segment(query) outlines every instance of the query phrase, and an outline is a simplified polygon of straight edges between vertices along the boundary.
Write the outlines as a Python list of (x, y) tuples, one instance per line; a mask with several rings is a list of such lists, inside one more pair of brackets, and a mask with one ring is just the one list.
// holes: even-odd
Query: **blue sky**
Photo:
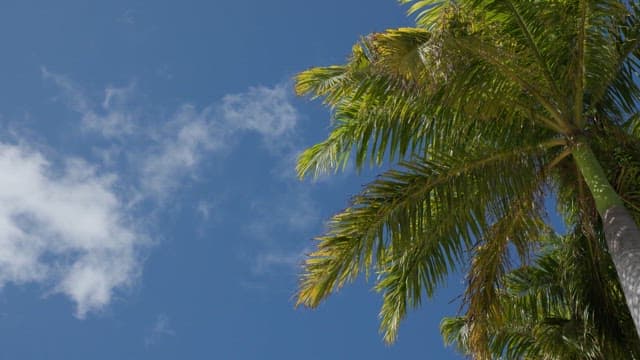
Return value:
[(296, 180), (293, 169), (296, 153), (327, 136), (330, 115), (319, 103), (293, 96), (291, 77), (309, 67), (343, 62), (357, 38), (368, 33), (412, 24), (404, 9), (392, 0), (236, 2), (194, 1), (4, 1), (0, 15), (0, 42), (4, 45), (0, 66), (0, 248), (0, 358), (5, 359), (383, 359), (416, 357), (438, 359), (460, 358), (443, 345), (437, 329), (442, 316), (456, 314), (462, 280), (456, 279), (434, 299), (409, 315), (394, 346), (384, 346), (378, 331), (379, 296), (371, 291), (372, 284), (362, 280), (336, 294), (317, 310), (293, 309), (298, 263), (313, 246), (312, 237), (321, 233), (325, 219), (342, 208), (369, 178), (349, 172), (315, 182)]

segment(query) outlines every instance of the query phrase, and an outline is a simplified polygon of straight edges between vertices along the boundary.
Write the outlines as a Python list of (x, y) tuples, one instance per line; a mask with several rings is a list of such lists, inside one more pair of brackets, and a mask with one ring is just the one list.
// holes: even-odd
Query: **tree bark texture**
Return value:
[(633, 318), (638, 335), (640, 335), (640, 295), (640, 240), (640, 231), (637, 225), (626, 208), (622, 206), (616, 205), (606, 210), (602, 218), (604, 227), (606, 241), (611, 255), (631, 314)]

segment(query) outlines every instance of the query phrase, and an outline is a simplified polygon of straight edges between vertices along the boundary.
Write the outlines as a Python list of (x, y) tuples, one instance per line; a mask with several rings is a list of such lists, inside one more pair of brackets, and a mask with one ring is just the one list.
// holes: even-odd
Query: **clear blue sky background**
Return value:
[(296, 153), (327, 136), (329, 114), (319, 103), (293, 97), (291, 80), (295, 73), (312, 66), (343, 62), (357, 38), (368, 33), (411, 24), (402, 7), (392, 0), (309, 1), (53, 1), (3, 0), (0, 13), (0, 94), (0, 346), (0, 359), (396, 359), (409, 358), (452, 359), (461, 358), (443, 346), (437, 327), (442, 316), (456, 314), (458, 302), (450, 303), (462, 291), (459, 277), (404, 322), (397, 344), (385, 347), (378, 332), (379, 296), (371, 291), (371, 282), (360, 281), (336, 294), (317, 310), (294, 309), (293, 302), (299, 262), (328, 217), (345, 206), (350, 196), (368, 180), (350, 172), (313, 183), (295, 180), (293, 166)]

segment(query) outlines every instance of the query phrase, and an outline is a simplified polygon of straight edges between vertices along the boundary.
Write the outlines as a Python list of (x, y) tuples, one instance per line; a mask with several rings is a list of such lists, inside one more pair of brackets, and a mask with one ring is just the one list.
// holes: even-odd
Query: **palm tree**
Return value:
[[(613, 155), (593, 150), (601, 142), (622, 144), (622, 152), (640, 141), (640, 119), (637, 100), (640, 90), (632, 76), (640, 69), (640, 30), (637, 4), (623, 1), (552, 0), (468, 0), (448, 1), (424, 0), (415, 2), (409, 11), (418, 14), (417, 27), (396, 29), (367, 36), (355, 45), (346, 65), (313, 68), (297, 75), (296, 92), (322, 98), (333, 111), (333, 128), (326, 140), (306, 150), (298, 160), (299, 177), (343, 169), (353, 155), (357, 167), (397, 160), (396, 168), (383, 174), (352, 199), (350, 206), (335, 216), (305, 264), (298, 294), (298, 304), (314, 307), (361, 272), (376, 274), (376, 289), (382, 292), (381, 327), (386, 341), (393, 341), (408, 307), (418, 306), (424, 293), (429, 297), (448, 274), (470, 260), (466, 310), (479, 330), (499, 311), (498, 286), (515, 252), (522, 263), (528, 260), (534, 244), (547, 233), (544, 198), (556, 194), (570, 228), (599, 221), (589, 216), (593, 207), (599, 213), (604, 232), (636, 329), (640, 329), (640, 235), (637, 224), (640, 219), (638, 192), (616, 193), (615, 181), (631, 188), (638, 183), (637, 173), (624, 166), (601, 167)], [(472, 331), (470, 341), (480, 358), (488, 354), (486, 331)]]

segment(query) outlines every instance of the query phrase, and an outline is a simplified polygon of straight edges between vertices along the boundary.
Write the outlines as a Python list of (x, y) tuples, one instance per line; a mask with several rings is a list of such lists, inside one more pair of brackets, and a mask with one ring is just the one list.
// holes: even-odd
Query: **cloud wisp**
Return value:
[(287, 84), (279, 84), (272, 88), (261, 86), (249, 88), (247, 92), (236, 94), (230, 94), (223, 97), (221, 103), (222, 117), (225, 127), (237, 131), (254, 131), (261, 135), (266, 144), (271, 151), (279, 151), (283, 145), (290, 145), (290, 135), (299, 120), (299, 114), (291, 103), (287, 89)]
[(300, 267), (304, 260), (305, 256), (308, 251), (306, 248), (305, 250), (296, 252), (293, 251), (289, 252), (274, 252), (262, 253), (257, 256), (253, 269), (254, 274), (259, 275), (264, 275), (274, 271), (280, 268), (283, 268), (289, 271), (297, 271)]
[(136, 130), (135, 120), (139, 115), (130, 105), (135, 89), (134, 83), (124, 87), (117, 87), (109, 86), (104, 89), (104, 96), (99, 105), (94, 104), (79, 86), (67, 76), (49, 71), (46, 67), (41, 67), (41, 72), (43, 79), (53, 82), (62, 92), (63, 99), (70, 109), (81, 115), (81, 122), (84, 130), (100, 134), (106, 138), (116, 138), (134, 134)]
[(145, 346), (149, 347), (149, 346), (157, 344), (162, 338), (170, 336), (176, 336), (176, 332), (171, 326), (169, 317), (165, 314), (159, 314), (156, 319), (152, 327), (147, 335), (144, 340)]
[(155, 132), (153, 141), (143, 155), (137, 159), (139, 164), (141, 184), (143, 191), (159, 199), (164, 199), (178, 188), (183, 178), (187, 177), (197, 171), (200, 164), (206, 156), (223, 150), (227, 145), (221, 129), (216, 122), (211, 121), (211, 111), (210, 107), (198, 112), (193, 105), (185, 105), (175, 113), (171, 119), (163, 124), (159, 130)]
[(290, 144), (293, 132), (299, 119), (299, 114), (292, 104), (285, 86), (281, 84), (272, 87), (252, 87), (247, 92), (223, 96), (221, 101), (198, 110), (196, 106), (188, 104), (183, 105), (155, 134), (155, 143), (143, 158), (140, 166), (142, 170), (143, 188), (149, 190), (159, 198), (170, 193), (179, 186), (181, 179), (196, 172), (203, 159), (215, 154), (220, 154), (231, 151), (234, 140), (243, 134), (253, 132), (260, 135), (265, 146), (271, 153), (278, 154)]

